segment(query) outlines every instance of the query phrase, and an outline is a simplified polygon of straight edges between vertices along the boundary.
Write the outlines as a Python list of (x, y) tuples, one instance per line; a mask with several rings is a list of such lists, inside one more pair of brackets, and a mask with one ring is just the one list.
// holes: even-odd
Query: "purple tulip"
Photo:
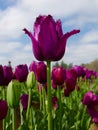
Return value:
[(8, 66), (4, 66), (3, 68), (4, 76), (4, 86), (7, 86), (9, 83), (13, 78), (13, 74), (12, 67)]
[(22, 65), (20, 65), (16, 66), (15, 70), (15, 74), (14, 72), (16, 79), (20, 82), (25, 82), (27, 78), (28, 72), (28, 68), (26, 64)]
[(60, 85), (64, 84), (64, 82), (66, 78), (66, 70), (64, 68), (60, 67), (54, 67), (52, 71), (52, 73), (51, 77), (53, 81), (54, 84), (56, 85)]
[(3, 86), (7, 86), (12, 79), (13, 79), (13, 75), (12, 68), (9, 66), (4, 66), (0, 65), (0, 85)]
[(4, 84), (4, 78), (3, 67), (4, 66), (0, 65), (0, 86), (3, 86)]
[(55, 97), (54, 95), (52, 98), (52, 107), (56, 109), (58, 108), (57, 99), (56, 95)]
[(77, 79), (77, 71), (73, 68), (69, 69), (67, 69), (66, 72), (66, 78), (73, 78)]
[(64, 92), (65, 96), (69, 96), (70, 93), (74, 90), (75, 90), (76, 82), (75, 78), (70, 77), (72, 78), (67, 78), (65, 82), (66, 84), (66, 89), (65, 87)]
[(47, 72), (46, 68), (47, 70), (45, 63), (43, 62), (39, 62), (33, 61), (30, 65), (29, 70), (34, 72), (36, 78), (38, 82), (42, 83), (40, 84), (45, 84), (47, 81)]
[(55, 21), (51, 15), (47, 15), (49, 16), (41, 16), (37, 17), (35, 22), (34, 25), (34, 32), (33, 34), (26, 29), (24, 29), (24, 32), (30, 37), (32, 41), (32, 45), (34, 56), (35, 56), (37, 60), (42, 61), (56, 61), (60, 60), (63, 56), (65, 52), (66, 44), (67, 40), (70, 36), (80, 32), (80, 30), (74, 30), (70, 32), (68, 32), (65, 34), (63, 34), (61, 22), (60, 20)]
[(23, 109), (23, 110), (27, 110), (28, 102), (28, 94), (25, 94), (21, 95), (20, 99)]
[(57, 88), (57, 86), (53, 81), (52, 79), (52, 88), (56, 90)]
[(87, 70), (86, 73), (86, 79), (90, 79), (90, 80), (95, 77), (94, 72), (93, 70)]
[(90, 91), (91, 92), (87, 92), (84, 96), (82, 100), (82, 103), (87, 106), (87, 109), (88, 113), (91, 117), (93, 122), (98, 123), (98, 95), (97, 95)]
[(0, 100), (0, 120), (4, 119), (6, 117), (8, 110), (8, 106), (6, 101), (4, 100)]
[(78, 78), (79, 77), (84, 77), (86, 75), (85, 70), (83, 66), (74, 66), (73, 68), (76, 70)]

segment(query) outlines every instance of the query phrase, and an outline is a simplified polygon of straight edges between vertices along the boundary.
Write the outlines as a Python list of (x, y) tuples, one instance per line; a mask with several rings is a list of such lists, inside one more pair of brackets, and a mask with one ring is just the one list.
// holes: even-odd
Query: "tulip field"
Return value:
[(33, 61), (28, 67), (26, 64), (22, 64), (18, 65), (14, 68), (10, 66), (6, 66), (0, 65), (0, 130), (94, 130), (95, 125), (97, 125), (98, 121), (98, 73), (93, 70), (90, 70), (83, 66), (75, 65), (70, 68), (66, 68), (59, 66), (52, 67), (51, 62), (60, 60), (66, 52), (65, 50), (66, 46), (67, 39), (73, 35), (80, 33), (80, 30), (75, 29), (70, 32), (63, 34), (61, 21), (59, 20), (55, 21), (51, 15), (46, 16), (41, 16), (37, 17), (34, 26), (34, 33), (30, 32), (25, 27), (23, 30), (30, 38), (32, 42), (32, 47), (33, 53), (37, 61)]

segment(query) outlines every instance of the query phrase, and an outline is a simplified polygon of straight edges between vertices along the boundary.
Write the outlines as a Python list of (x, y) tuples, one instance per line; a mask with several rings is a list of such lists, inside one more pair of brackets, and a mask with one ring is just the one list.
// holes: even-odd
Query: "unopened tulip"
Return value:
[(12, 108), (16, 108), (19, 104), (20, 94), (21, 91), (20, 84), (17, 80), (13, 80), (8, 84), (7, 91), (7, 100), (8, 106)]
[(15, 74), (14, 72), (16, 79), (20, 82), (25, 82), (27, 78), (28, 72), (28, 68), (26, 64), (22, 65), (20, 65), (16, 66), (15, 70)]
[(52, 76), (51, 77), (53, 81), (54, 84), (56, 85), (60, 85), (64, 84), (64, 83), (66, 76), (66, 70), (64, 68), (60, 67), (54, 67), (52, 71)]
[(47, 69), (46, 71), (46, 66), (44, 62), (39, 62), (33, 61), (30, 65), (29, 69), (31, 70), (29, 71), (33, 71), (38, 82), (42, 83), (40, 84), (45, 84), (47, 81), (47, 71), (46, 73)]
[(4, 119), (6, 117), (8, 110), (8, 106), (6, 101), (4, 100), (0, 100), (0, 120)]

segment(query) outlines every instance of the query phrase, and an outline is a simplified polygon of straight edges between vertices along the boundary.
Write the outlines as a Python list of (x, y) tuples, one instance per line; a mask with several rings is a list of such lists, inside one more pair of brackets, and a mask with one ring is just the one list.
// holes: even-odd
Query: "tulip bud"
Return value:
[(7, 102), (4, 100), (0, 100), (0, 120), (4, 119), (6, 117), (8, 110)]
[(14, 108), (18, 106), (19, 104), (20, 95), (20, 91), (21, 87), (20, 89), (20, 84), (17, 80), (13, 80), (8, 84), (7, 91), (7, 102), (9, 107)]
[(27, 87), (29, 88), (33, 88), (35, 85), (36, 84), (36, 80), (34, 72), (29, 72), (28, 76), (27, 77)]
[(22, 94), (20, 98), (21, 103), (23, 108), (23, 110), (27, 110), (28, 102), (28, 94)]

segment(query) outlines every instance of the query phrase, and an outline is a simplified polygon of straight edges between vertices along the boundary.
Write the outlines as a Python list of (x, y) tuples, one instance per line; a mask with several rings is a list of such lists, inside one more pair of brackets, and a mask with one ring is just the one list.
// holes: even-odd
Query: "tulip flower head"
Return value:
[(12, 67), (8, 66), (3, 66), (4, 78), (4, 84), (6, 87), (13, 78), (13, 76)]
[(1, 64), (0, 67), (0, 85), (1, 87), (4, 83), (4, 77), (3, 68)]
[(23, 109), (23, 110), (27, 110), (28, 102), (28, 94), (25, 94), (21, 95), (20, 99)]
[(98, 95), (95, 94), (91, 91), (86, 93), (85, 94), (82, 100), (82, 103), (87, 106), (87, 109), (88, 113), (91, 117), (93, 122), (98, 123)]
[(83, 66), (74, 66), (73, 68), (76, 70), (78, 78), (79, 77), (84, 77), (86, 75), (85, 70)]
[(56, 85), (60, 85), (64, 84), (64, 83), (66, 76), (66, 70), (64, 68), (60, 67), (54, 67), (52, 71), (52, 76), (51, 77), (53, 81), (54, 84)]
[(27, 78), (28, 72), (28, 68), (26, 64), (22, 65), (20, 65), (16, 66), (15, 70), (15, 74), (14, 72), (16, 79), (20, 82), (25, 82)]
[(69, 69), (66, 69), (66, 78), (74, 78), (76, 81), (78, 74), (77, 76), (77, 71), (73, 68)]
[(56, 96), (53, 96), (52, 99), (52, 107), (55, 109), (59, 108), (58, 107), (57, 100), (58, 100)]
[(4, 66), (0, 65), (0, 85), (3, 86), (7, 86), (12, 79), (13, 79), (13, 75), (12, 68), (9, 66)]
[(75, 90), (76, 82), (75, 78), (70, 77), (72, 78), (67, 78), (65, 82), (66, 82), (66, 89), (65, 87), (64, 92), (65, 96), (69, 96), (70, 93), (74, 90)]
[(68, 33), (63, 34), (61, 22), (60, 20), (55, 21), (51, 15), (43, 15), (45, 16), (40, 16), (36, 18), (36, 20), (34, 24), (34, 33), (32, 33), (25, 28), (23, 29), (26, 34), (31, 38), (32, 43), (32, 47), (35, 58), (40, 61), (56, 61), (60, 60), (63, 56), (65, 52), (66, 44), (68, 38), (73, 35), (80, 32), (80, 30), (73, 30), (70, 32), (66, 32)]
[(47, 73), (46, 66), (44, 62), (38, 62), (34, 61), (30, 64), (29, 69), (29, 70), (34, 72), (36, 78), (39, 83), (44, 84), (47, 82), (47, 78), (45, 77), (47, 77)]
[(0, 120), (4, 119), (6, 117), (8, 110), (8, 106), (6, 101), (4, 100), (0, 100)]

